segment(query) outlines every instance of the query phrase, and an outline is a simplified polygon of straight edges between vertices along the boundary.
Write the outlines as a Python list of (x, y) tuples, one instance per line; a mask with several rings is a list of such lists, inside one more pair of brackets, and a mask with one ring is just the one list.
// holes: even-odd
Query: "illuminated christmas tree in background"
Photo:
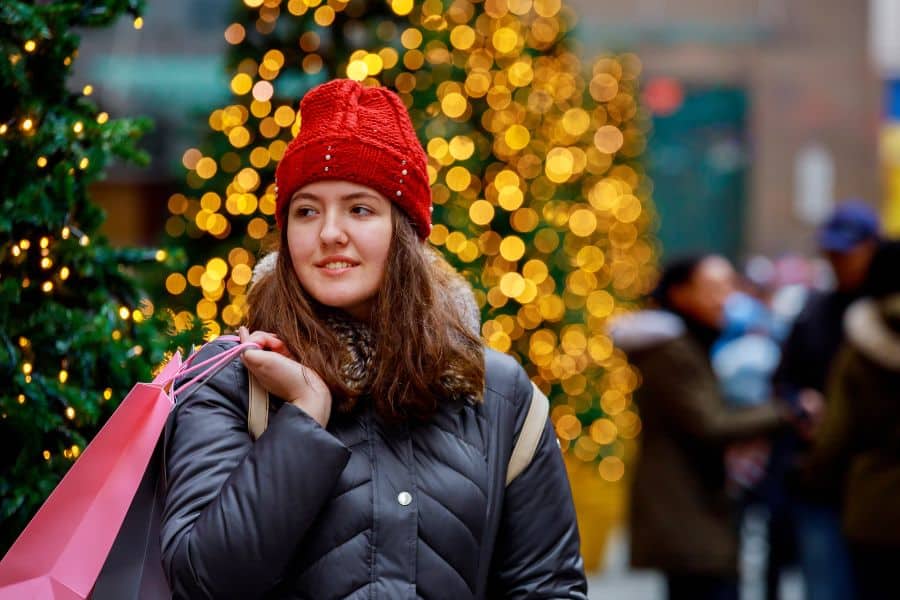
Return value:
[(656, 253), (649, 231), (652, 221), (651, 186), (637, 160), (644, 148), (648, 121), (637, 105), (640, 63), (634, 55), (604, 56), (582, 65), (572, 33), (577, 17), (558, 0), (392, 0), (244, 0), (226, 31), (232, 102), (210, 113), (211, 136), (184, 154), (188, 192), (170, 197), (167, 229), (175, 244), (186, 248), (193, 264), (185, 273), (172, 273), (165, 282), (183, 325), (195, 314), (207, 323), (213, 335), (242, 323), (252, 266), (274, 239), (273, 169), (302, 122), (295, 111), (305, 90), (336, 76), (394, 88), (406, 103), (427, 151), (435, 208), (432, 241), (468, 278), (483, 309), (483, 335), (489, 346), (516, 355), (553, 402), (552, 416), (564, 448), (579, 460), (596, 466), (604, 481), (619, 481), (640, 423), (629, 402), (638, 378), (605, 332), (607, 318), (635, 304), (654, 278)]
[(167, 322), (133, 278), (139, 267), (167, 260), (164, 250), (113, 249), (99, 233), (105, 215), (90, 199), (87, 186), (100, 178), (111, 160), (118, 158), (141, 164), (147, 157), (135, 145), (150, 124), (143, 120), (111, 119), (90, 100), (91, 86), (72, 92), (65, 87), (79, 48), (75, 28), (107, 25), (127, 13), (139, 29), (141, 1), (111, 1), (38, 3), (10, 1), (0, 4), (0, 162), (0, 366), (4, 383), (0, 396), (0, 550), (2, 554), (116, 406), (136, 382), (150, 380), (152, 368), (162, 362), (165, 352), (180, 340), (168, 337)]

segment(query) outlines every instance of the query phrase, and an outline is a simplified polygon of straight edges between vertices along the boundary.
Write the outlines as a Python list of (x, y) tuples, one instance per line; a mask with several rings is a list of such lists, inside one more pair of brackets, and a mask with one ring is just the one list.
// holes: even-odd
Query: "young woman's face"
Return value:
[(385, 274), (392, 234), (391, 203), (378, 192), (365, 186), (345, 181), (320, 181), (303, 186), (293, 195), (286, 219), (287, 241), (295, 272), (302, 286), (314, 299), (325, 305), (341, 309), (362, 320), (367, 320)]

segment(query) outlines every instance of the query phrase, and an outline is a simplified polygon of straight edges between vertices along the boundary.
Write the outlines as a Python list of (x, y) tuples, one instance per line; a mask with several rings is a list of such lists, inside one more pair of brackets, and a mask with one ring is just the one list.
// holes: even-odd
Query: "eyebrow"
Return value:
[[(347, 201), (367, 198), (380, 199), (379, 197), (369, 192), (359, 191), (343, 195), (340, 198), (341, 201)], [(305, 192), (300, 192), (291, 197), (291, 202), (299, 200), (306, 200), (321, 201), (321, 197), (311, 193)]]

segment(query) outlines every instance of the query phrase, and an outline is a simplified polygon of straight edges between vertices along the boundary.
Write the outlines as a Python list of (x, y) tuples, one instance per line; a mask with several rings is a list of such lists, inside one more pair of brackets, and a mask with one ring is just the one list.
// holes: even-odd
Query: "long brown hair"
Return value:
[(392, 204), (393, 232), (385, 275), (375, 301), (369, 323), (375, 343), (374, 359), (367, 389), (357, 390), (347, 386), (341, 375), (341, 362), (347, 354), (344, 344), (328, 326), (323, 317), (331, 310), (314, 300), (302, 287), (293, 267), (287, 243), (286, 226), (282, 228), (275, 270), (254, 283), (248, 295), (248, 328), (276, 334), (300, 362), (316, 371), (329, 387), (336, 410), (349, 413), (356, 405), (361, 394), (370, 394), (377, 413), (386, 420), (427, 419), (436, 411), (441, 401), (461, 394), (480, 400), (484, 381), (483, 347), (476, 331), (471, 331), (459, 302), (453, 298), (459, 275), (433, 250), (420, 240), (408, 218)]

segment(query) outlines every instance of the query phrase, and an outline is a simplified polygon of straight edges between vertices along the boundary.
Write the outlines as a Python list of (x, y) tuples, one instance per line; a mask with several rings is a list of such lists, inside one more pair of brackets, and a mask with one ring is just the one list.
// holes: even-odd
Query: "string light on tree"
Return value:
[[(171, 349), (164, 314), (136, 312), (136, 305), (145, 294), (131, 274), (146, 265), (156, 266), (170, 257), (155, 250), (112, 248), (99, 232), (104, 216), (87, 192), (113, 158), (140, 163), (147, 159), (135, 144), (149, 125), (145, 120), (113, 121), (93, 103), (90, 84), (73, 94), (66, 81), (77, 54), (79, 35), (90, 35), (89, 27), (109, 24), (125, 9), (122, 2), (91, 3), (90, 10), (75, 2), (21, 2), (14, 0), (0, 11), (0, 26), (6, 33), (0, 41), (0, 96), (7, 100), (0, 129), (0, 195), (4, 200), (0, 228), (17, 236), (0, 243), (0, 319), (6, 343), (0, 344), (0, 363), (10, 369), (0, 396), (0, 433), (9, 454), (0, 478), (4, 501), (0, 507), (0, 554), (5, 550), (115, 407), (137, 381), (150, 381), (152, 369)], [(138, 17), (142, 2), (126, 2)], [(123, 320), (117, 312), (126, 306), (129, 319)], [(183, 336), (172, 341), (186, 346)]]

